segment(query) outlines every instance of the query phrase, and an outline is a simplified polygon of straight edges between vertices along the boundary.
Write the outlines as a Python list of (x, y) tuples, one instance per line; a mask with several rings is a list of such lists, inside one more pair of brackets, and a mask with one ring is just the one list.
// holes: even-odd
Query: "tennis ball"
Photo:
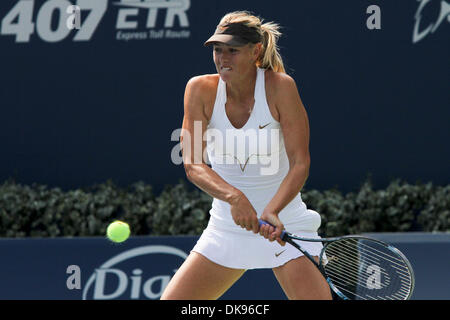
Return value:
[(120, 221), (115, 221), (110, 224), (109, 225), (107, 229), (107, 235), (108, 239), (114, 242), (119, 243), (125, 241), (129, 237), (130, 233), (130, 229), (128, 224), (124, 222)]

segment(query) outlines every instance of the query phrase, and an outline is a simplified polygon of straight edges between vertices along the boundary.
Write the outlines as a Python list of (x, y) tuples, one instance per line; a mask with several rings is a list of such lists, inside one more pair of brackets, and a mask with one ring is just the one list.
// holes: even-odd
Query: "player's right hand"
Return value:
[(258, 233), (259, 229), (259, 223), (256, 211), (251, 204), (247, 197), (241, 192), (237, 197), (233, 198), (230, 202), (231, 210), (231, 214), (234, 222), (239, 226), (249, 231), (253, 231), (254, 233)]

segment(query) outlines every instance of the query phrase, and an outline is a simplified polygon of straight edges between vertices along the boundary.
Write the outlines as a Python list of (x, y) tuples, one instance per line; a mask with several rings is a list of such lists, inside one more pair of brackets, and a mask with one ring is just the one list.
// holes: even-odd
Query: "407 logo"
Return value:
[[(115, 23), (116, 35), (116, 40), (133, 40), (167, 38), (184, 38), (189, 37), (189, 22), (186, 12), (190, 6), (190, 0), (71, 0), (17, 0), (11, 7), (2, 2), (2, 7), (7, 6), (6, 10), (0, 10), (0, 36), (14, 37), (15, 43), (29, 43), (34, 35), (46, 42), (54, 43), (62, 41), (70, 37), (74, 41), (90, 41), (110, 6), (116, 8), (116, 19)], [(160, 14), (165, 14), (164, 25), (161, 29), (157, 29), (157, 19)], [(172, 30), (176, 21), (181, 30)], [(146, 22), (142, 21), (144, 16)]]
[[(81, 12), (85, 11), (89, 13), (77, 27), (73, 41), (89, 41), (100, 23), (108, 7), (108, 0), (79, 0), (74, 3), (66, 0), (50, 0), (45, 2), (32, 0), (20, 0), (1, 18), (0, 33), (3, 36), (15, 36), (15, 42), (22, 43), (30, 42), (31, 36), (36, 33), (41, 39), (47, 42), (58, 42), (66, 39), (74, 28), (70, 26), (70, 21), (75, 20), (80, 21)], [(75, 14), (77, 19), (72, 19)], [(77, 7), (80, 10), (72, 10)]]

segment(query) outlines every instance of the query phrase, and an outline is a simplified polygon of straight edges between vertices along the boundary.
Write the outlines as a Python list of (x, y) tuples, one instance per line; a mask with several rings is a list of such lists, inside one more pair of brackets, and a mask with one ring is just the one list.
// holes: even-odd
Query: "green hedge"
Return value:
[[(208, 223), (211, 197), (195, 188), (189, 187), (183, 181), (173, 186), (166, 186), (159, 195), (155, 195), (151, 186), (140, 181), (126, 188), (120, 188), (110, 181), (84, 189), (80, 189), (64, 192), (58, 188), (49, 189), (47, 186), (35, 184), (30, 186), (18, 184), (10, 180), (0, 185), (0, 237), (51, 237), (104, 236), (107, 224), (116, 219), (129, 222), (133, 235), (198, 235)], [(396, 179), (384, 190), (374, 190), (370, 181), (366, 181), (358, 192), (343, 194), (337, 190), (329, 190), (321, 192), (316, 190), (303, 190), (302, 197), (308, 207), (320, 213), (322, 217), (322, 225), (319, 231), (321, 235), (331, 236), (367, 232), (450, 231), (450, 186), (435, 186), (430, 183), (411, 185)]]

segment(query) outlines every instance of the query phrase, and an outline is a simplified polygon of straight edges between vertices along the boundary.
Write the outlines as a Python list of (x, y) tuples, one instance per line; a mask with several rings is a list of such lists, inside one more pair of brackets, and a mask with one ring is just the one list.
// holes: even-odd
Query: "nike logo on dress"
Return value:
[(281, 255), (286, 249), (284, 250), (279, 253), (275, 253), (275, 257), (277, 257)]
[(259, 125), (259, 129), (263, 129), (264, 128), (270, 124), (270, 122), (264, 125), (263, 126)]

